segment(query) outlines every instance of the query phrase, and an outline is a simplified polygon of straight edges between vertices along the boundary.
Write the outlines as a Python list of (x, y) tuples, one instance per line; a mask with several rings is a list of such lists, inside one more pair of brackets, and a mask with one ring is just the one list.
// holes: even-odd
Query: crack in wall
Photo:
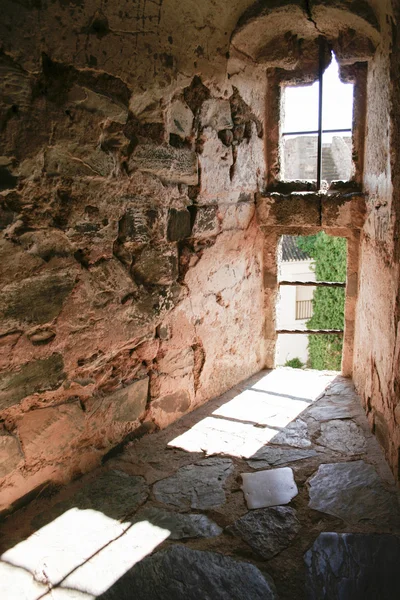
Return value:
[(306, 15), (307, 20), (313, 24), (315, 28), (319, 35), (324, 35), (324, 34), (318, 27), (317, 23), (313, 17), (312, 12), (312, 0), (305, 0), (305, 4), (304, 11)]

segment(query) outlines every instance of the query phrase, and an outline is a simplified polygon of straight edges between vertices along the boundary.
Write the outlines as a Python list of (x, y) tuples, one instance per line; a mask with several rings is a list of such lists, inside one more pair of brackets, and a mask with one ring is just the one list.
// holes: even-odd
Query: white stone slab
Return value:
[(261, 471), (254, 473), (246, 473), (242, 474), (243, 485), (242, 486), (248, 508), (255, 509), (287, 504), (298, 494), (298, 490), (294, 478), (292, 469), (288, 467)]

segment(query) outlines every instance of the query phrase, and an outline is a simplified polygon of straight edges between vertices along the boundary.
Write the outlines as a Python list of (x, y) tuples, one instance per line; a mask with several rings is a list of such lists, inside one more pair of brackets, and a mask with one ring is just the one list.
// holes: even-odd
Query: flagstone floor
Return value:
[(121, 454), (109, 459), (102, 467), (50, 497), (42, 497), (7, 518), (0, 526), (0, 599), (35, 600), (162, 600), (299, 600), (306, 599), (375, 600), (400, 598), (400, 579), (397, 572), (400, 561), (400, 514), (397, 490), (381, 450), (369, 427), (351, 381), (333, 373), (284, 368), (261, 372), (163, 430), (129, 443)]

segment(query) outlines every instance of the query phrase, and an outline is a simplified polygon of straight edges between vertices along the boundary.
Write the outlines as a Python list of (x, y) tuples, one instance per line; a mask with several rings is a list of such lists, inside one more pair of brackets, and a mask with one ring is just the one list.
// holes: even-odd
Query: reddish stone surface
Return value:
[[(354, 376), (374, 428), (396, 470), (400, 434), (398, 410), (399, 385), (399, 160), (400, 135), (395, 114), (400, 102), (397, 45), (391, 54), (390, 1), (383, 2), (377, 17), (368, 9), (357, 15), (347, 2), (339, 2), (331, 15), (325, 1), (308, 9), (281, 1), (271, 32), (265, 29), (275, 9), (243, 15), (250, 5), (244, 0), (227, 3), (206, 1), (193, 13), (186, 5), (146, 3), (139, 21), (135, 10), (112, 2), (99, 21), (98, 7), (90, 0), (74, 9), (55, 2), (43, 12), (37, 3), (16, 4), (7, 0), (0, 25), (3, 50), (0, 59), (0, 123), (2, 131), (0, 154), (0, 419), (22, 450), (17, 464), (14, 441), (7, 440), (10, 454), (0, 496), (0, 508), (49, 480), (65, 481), (97, 465), (106, 452), (142, 427), (162, 427), (262, 368), (273, 366), (275, 345), (276, 246), (279, 235), (326, 230), (346, 237), (354, 244), (350, 260), (344, 372), (351, 375), (354, 332)], [(366, 129), (364, 182), (367, 195), (348, 200), (337, 191), (323, 209), (318, 195), (273, 196), (264, 188), (279, 175), (278, 139), (279, 109), (278, 80), (265, 79), (265, 67), (289, 68), (293, 80), (302, 69), (310, 79), (315, 75), (317, 30), (312, 20), (316, 18), (348, 72), (348, 61), (369, 59), (367, 127), (356, 130), (357, 182), (361, 179), (361, 133)], [(288, 22), (298, 24), (299, 39), (286, 35)], [(358, 232), (362, 227), (360, 268), (358, 264)], [(212, 37), (203, 29), (206, 21), (213, 29)], [(380, 35), (382, 42), (372, 59)]]
[(69, 454), (78, 444), (79, 437), (84, 428), (84, 414), (78, 403), (66, 404), (61, 406), (28, 412), (23, 416), (18, 424), (18, 432), (26, 459), (28, 463), (52, 461)]

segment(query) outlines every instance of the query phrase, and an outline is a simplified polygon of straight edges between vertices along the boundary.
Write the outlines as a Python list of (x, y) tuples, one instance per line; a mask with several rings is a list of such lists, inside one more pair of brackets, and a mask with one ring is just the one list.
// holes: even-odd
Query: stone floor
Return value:
[(396, 487), (375, 438), (371, 434), (351, 382), (335, 374), (284, 368), (260, 373), (162, 431), (130, 443), (121, 454), (109, 459), (103, 467), (55, 494), (43, 495), (6, 519), (0, 527), (0, 599), (90, 600), (227, 600), (288, 599), (392, 600), (400, 597), (400, 584), (397, 572), (400, 561), (400, 513)]

